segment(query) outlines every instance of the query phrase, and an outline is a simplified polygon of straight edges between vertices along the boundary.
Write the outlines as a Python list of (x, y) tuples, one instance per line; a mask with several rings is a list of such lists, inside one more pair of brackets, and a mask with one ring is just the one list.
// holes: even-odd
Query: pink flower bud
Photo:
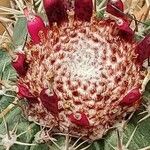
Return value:
[(91, 17), (92, 17), (93, 9), (93, 4), (92, 0), (81, 0), (83, 1), (79, 0), (75, 0), (75, 17), (80, 20), (86, 21), (90, 21)]
[(66, 0), (43, 0), (45, 10), (49, 21), (50, 25), (55, 22), (56, 22), (60, 25), (63, 21), (66, 21), (68, 17), (67, 15)]
[(88, 127), (90, 126), (89, 121), (87, 117), (84, 113), (75, 113), (77, 114), (73, 114), (69, 115), (69, 118), (71, 122), (79, 126)]
[(27, 99), (29, 103), (37, 103), (38, 101), (37, 97), (33, 96), (29, 90), (30, 89), (26, 86), (22, 84), (18, 84), (18, 96), (21, 98), (26, 98)]
[(120, 19), (117, 21), (117, 26), (119, 30), (119, 35), (123, 37), (122, 38), (126, 39), (127, 40), (132, 40), (134, 36), (134, 32), (130, 27), (130, 22), (126, 20)]
[(136, 88), (128, 92), (126, 96), (123, 96), (125, 97), (121, 100), (120, 104), (123, 106), (131, 106), (136, 102), (139, 100), (140, 100), (141, 96), (142, 96), (140, 91), (139, 88)]
[(30, 13), (26, 7), (24, 10), (24, 13), (27, 19), (27, 26), (28, 32), (30, 36), (32, 41), (36, 44), (40, 43), (41, 41), (39, 34), (40, 31), (42, 31), (45, 35), (46, 29), (45, 25), (41, 17), (38, 16), (33, 14), (32, 12)]
[(123, 18), (124, 16), (124, 14), (120, 12), (123, 12), (124, 10), (124, 6), (122, 1), (120, 0), (108, 0), (107, 6), (106, 7), (106, 11), (111, 14), (117, 17)]
[(40, 94), (40, 99), (44, 107), (54, 116), (58, 116), (59, 111), (58, 108), (58, 99), (57, 95), (53, 92), (49, 92), (51, 91), (48, 89), (43, 89)]
[(149, 56), (150, 58), (150, 34), (148, 34), (144, 39), (139, 42), (136, 48), (136, 53), (138, 54), (137, 61), (138, 64), (141, 65), (143, 64), (144, 60), (148, 58)]
[(15, 69), (18, 74), (18, 75), (23, 76), (26, 74), (28, 68), (28, 64), (26, 62), (26, 58), (25, 54), (21, 53), (17, 53), (16, 56), (17, 54), (17, 58), (16, 59), (12, 61), (12, 65)]

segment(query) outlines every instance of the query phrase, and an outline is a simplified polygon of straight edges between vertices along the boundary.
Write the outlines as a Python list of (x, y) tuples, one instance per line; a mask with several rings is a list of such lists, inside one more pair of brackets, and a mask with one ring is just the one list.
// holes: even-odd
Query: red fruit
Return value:
[(28, 32), (31, 38), (34, 43), (35, 44), (39, 44), (41, 41), (39, 34), (40, 31), (42, 31), (45, 35), (46, 29), (45, 25), (41, 17), (38, 16), (33, 14), (34, 13), (30, 13), (27, 9), (26, 7), (24, 10), (24, 13), (27, 19), (27, 26)]
[(120, 12), (123, 12), (124, 10), (124, 6), (122, 1), (120, 0), (109, 0), (107, 4), (106, 11), (111, 14), (117, 17), (119, 17), (123, 18), (124, 16), (124, 14)]
[(21, 53), (18, 53), (16, 54), (17, 56), (16, 60), (14, 60), (12, 61), (12, 65), (15, 69), (18, 74), (18, 75), (23, 76), (26, 74), (28, 68), (28, 64), (26, 62), (26, 58), (25, 54)]
[(40, 98), (42, 103), (46, 109), (50, 112), (51, 112), (52, 115), (57, 116), (58, 116), (58, 111), (59, 113), (58, 108), (58, 98), (56, 94), (54, 92), (50, 93), (49, 89), (43, 89), (40, 94)]
[(92, 17), (93, 9), (93, 4), (92, 0), (81, 0), (83, 1), (79, 0), (75, 0), (75, 15), (77, 19), (85, 21), (90, 21), (91, 17)]
[(134, 32), (130, 27), (130, 22), (129, 22), (126, 20), (119, 19), (117, 23), (118, 28), (119, 30), (119, 34), (124, 38), (128, 40), (131, 40), (134, 36)]
[(69, 115), (69, 118), (71, 122), (79, 126), (88, 127), (90, 126), (89, 121), (87, 117), (84, 113), (75, 113), (77, 114), (73, 114)]
[(143, 40), (139, 42), (136, 48), (136, 53), (138, 54), (137, 61), (138, 64), (142, 65), (144, 60), (148, 58), (149, 56), (150, 58), (150, 34), (148, 34)]
[(27, 99), (29, 103), (37, 103), (38, 101), (37, 97), (33, 96), (31, 92), (30, 93), (29, 88), (24, 85), (20, 84), (18, 84), (18, 94), (20, 98), (26, 98)]
[(126, 106), (131, 106), (136, 102), (139, 100), (140, 100), (141, 96), (141, 92), (140, 92), (139, 88), (136, 88), (134, 89), (127, 93), (127, 94), (122, 100), (120, 103), (121, 105)]
[(52, 25), (52, 23), (56, 22), (60, 25), (63, 21), (66, 21), (68, 17), (67, 16), (67, 9), (65, 3), (66, 5), (66, 0), (43, 0), (45, 10), (49, 21), (50, 25)]

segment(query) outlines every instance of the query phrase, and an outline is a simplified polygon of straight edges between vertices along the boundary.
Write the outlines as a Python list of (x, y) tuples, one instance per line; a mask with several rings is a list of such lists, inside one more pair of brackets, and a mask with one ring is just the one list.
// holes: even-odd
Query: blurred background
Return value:
[[(0, 0), (0, 6), (10, 7), (10, 0)], [(4, 29), (1, 23), (0, 24), (0, 33), (1, 35), (4, 31)], [(6, 16), (2, 14), (1, 13), (0, 11), (0, 16)]]

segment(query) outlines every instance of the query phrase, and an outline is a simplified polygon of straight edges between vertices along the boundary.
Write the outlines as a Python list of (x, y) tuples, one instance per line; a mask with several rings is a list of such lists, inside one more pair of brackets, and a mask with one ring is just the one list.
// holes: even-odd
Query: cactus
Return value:
[(120, 0), (100, 0), (96, 1), (88, 0), (43, 0), (31, 1), (15, 0), (11, 2), (12, 8), (0, 7), (1, 14), (12, 14), (10, 18), (0, 18), (6, 31), (1, 37), (0, 44), (0, 150), (84, 150), (150, 150), (150, 139), (149, 135), (150, 129), (150, 67), (149, 59), (150, 42), (149, 7), (142, 13), (141, 17), (135, 13), (140, 6), (143, 11), (142, 6), (147, 7), (148, 2), (141, 4), (134, 1), (124, 2)]

